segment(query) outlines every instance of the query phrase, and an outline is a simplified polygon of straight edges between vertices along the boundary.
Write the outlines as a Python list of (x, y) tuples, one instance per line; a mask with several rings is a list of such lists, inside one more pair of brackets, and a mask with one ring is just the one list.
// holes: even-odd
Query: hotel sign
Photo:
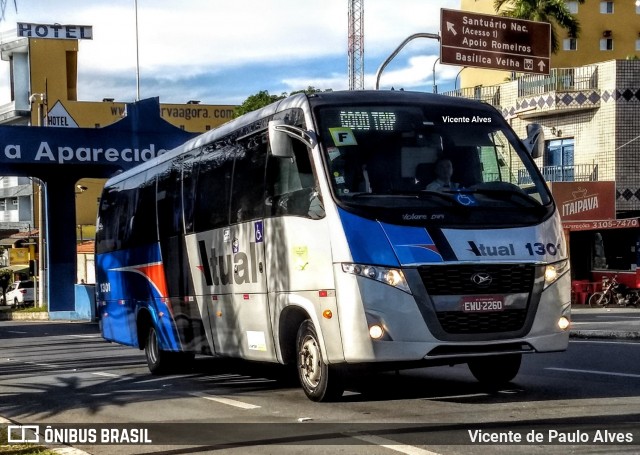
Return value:
[(46, 24), (22, 23), (18, 22), (17, 25), (17, 36), (20, 37), (34, 38), (53, 39), (92, 39), (93, 37), (92, 26), (76, 25)]

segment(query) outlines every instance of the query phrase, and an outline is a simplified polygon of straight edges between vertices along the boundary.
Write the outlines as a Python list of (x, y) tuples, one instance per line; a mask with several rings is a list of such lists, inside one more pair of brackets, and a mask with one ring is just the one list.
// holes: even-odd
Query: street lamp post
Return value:
[(454, 91), (457, 91), (457, 86), (458, 78), (460, 74), (463, 70), (467, 68), (465, 65), (458, 73), (457, 73), (454, 84)]
[(414, 39), (419, 38), (428, 38), (433, 39), (440, 40), (440, 36), (436, 34), (428, 33), (417, 33), (410, 36), (403, 41), (396, 49), (381, 65), (378, 69), (376, 73), (376, 78), (375, 89), (378, 91), (381, 74), (385, 68), (390, 62), (400, 51), (407, 43)]
[(435, 69), (436, 64), (440, 59), (440, 57), (438, 57), (434, 62), (432, 70), (433, 78), (433, 80), (432, 93), (437, 94), (436, 76)]

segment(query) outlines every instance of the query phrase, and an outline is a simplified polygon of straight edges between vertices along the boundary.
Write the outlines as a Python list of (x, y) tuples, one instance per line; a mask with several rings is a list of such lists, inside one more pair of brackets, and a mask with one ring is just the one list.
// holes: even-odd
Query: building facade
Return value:
[[(583, 4), (570, 0), (564, 2), (580, 24), (579, 37), (570, 37), (566, 31), (555, 26), (560, 46), (559, 52), (551, 55), (551, 68), (565, 68), (581, 66), (616, 59), (629, 59), (640, 58), (640, 3), (633, 0), (586, 0)], [(498, 84), (513, 77), (510, 72), (472, 68), (466, 68), (460, 73), (461, 87), (488, 86)], [(484, 14), (496, 14), (493, 0), (460, 0), (460, 10)]]

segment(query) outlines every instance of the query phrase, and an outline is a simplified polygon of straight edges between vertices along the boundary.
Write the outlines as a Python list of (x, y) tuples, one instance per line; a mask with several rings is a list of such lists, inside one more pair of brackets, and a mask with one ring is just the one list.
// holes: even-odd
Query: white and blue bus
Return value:
[[(570, 278), (567, 251), (558, 211), (530, 154), (544, 145), (540, 127), (534, 124), (524, 144), (493, 107), (474, 101), (406, 91), (350, 91), (295, 95), (238, 118), (148, 162), (108, 180), (101, 198), (96, 234), (97, 300), (103, 336), (108, 340), (144, 349), (151, 373), (169, 372), (199, 354), (296, 365), (302, 389), (314, 401), (334, 400), (344, 392), (344, 377), (356, 367), (398, 368), (466, 363), (477, 380), (494, 384), (511, 381), (519, 371), (522, 354), (566, 350), (570, 312)], [(440, 159), (452, 163), (454, 188), (427, 189)]]

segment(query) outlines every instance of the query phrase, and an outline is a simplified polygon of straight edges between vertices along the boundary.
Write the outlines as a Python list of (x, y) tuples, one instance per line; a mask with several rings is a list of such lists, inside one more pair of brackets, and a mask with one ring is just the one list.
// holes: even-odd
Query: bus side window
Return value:
[(232, 194), (231, 199), (230, 220), (232, 224), (264, 217), (265, 212), (264, 193), (265, 169), (267, 154), (267, 139), (265, 133), (251, 137), (236, 144)]
[[(187, 197), (195, 201), (193, 220), (196, 233), (228, 225), (229, 215), (229, 200), (231, 185), (231, 177), (233, 169), (234, 146), (226, 144), (217, 147), (213, 145), (205, 147), (204, 153), (198, 165), (197, 183), (190, 192), (185, 194), (185, 205)], [(185, 209), (185, 225), (186, 223), (186, 207)]]
[(100, 203), (99, 221), (97, 226), (96, 237), (96, 249), (98, 254), (110, 252), (118, 249), (118, 222), (120, 218), (121, 207), (119, 203), (121, 188), (121, 184), (111, 188), (103, 194)]
[(170, 163), (168, 168), (160, 172), (158, 176), (157, 191), (157, 212), (159, 236), (161, 240), (169, 238), (177, 235), (181, 232), (182, 208), (180, 193), (181, 184), (180, 177), (180, 168), (174, 163)]
[(131, 247), (152, 243), (157, 241), (157, 230), (155, 224), (149, 220), (156, 220), (156, 183), (155, 178), (151, 178), (144, 181), (137, 189), (137, 193), (135, 203), (135, 207), (132, 207), (132, 214), (129, 222), (130, 226), (128, 242)]
[(267, 166), (267, 198), (268, 216), (282, 216), (289, 215), (307, 217), (315, 219), (324, 217), (324, 209), (317, 186), (317, 181), (313, 171), (310, 159), (310, 152), (302, 142), (293, 139), (293, 146), (294, 158), (276, 158), (270, 155)]
[(182, 203), (184, 218), (185, 233), (191, 233), (194, 229), (194, 202), (197, 194), (196, 187), (198, 174), (197, 173), (197, 165), (201, 150), (196, 150), (185, 157), (181, 162), (182, 174)]

